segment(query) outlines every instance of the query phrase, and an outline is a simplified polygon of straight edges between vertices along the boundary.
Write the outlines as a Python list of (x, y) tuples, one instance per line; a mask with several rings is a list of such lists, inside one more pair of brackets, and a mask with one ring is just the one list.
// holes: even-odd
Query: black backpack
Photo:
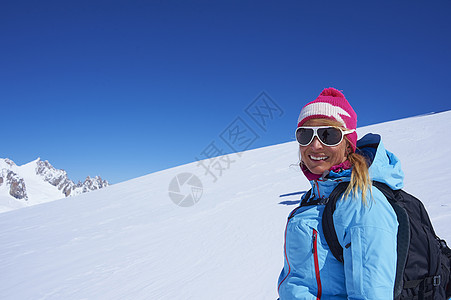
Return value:
[[(376, 181), (372, 184), (385, 195), (397, 215), (399, 225), (397, 239), (397, 265), (394, 292), (394, 299), (449, 299), (451, 295), (450, 273), (451, 251), (444, 240), (437, 237), (425, 208), (420, 200), (402, 190), (393, 190), (385, 184)], [(339, 243), (333, 223), (333, 214), (335, 210), (337, 200), (341, 198), (349, 183), (341, 182), (331, 193), (325, 205), (322, 222), (325, 238), (332, 253), (339, 261), (343, 262), (343, 249)], [(306, 203), (312, 191), (309, 191), (300, 206), (322, 203)]]

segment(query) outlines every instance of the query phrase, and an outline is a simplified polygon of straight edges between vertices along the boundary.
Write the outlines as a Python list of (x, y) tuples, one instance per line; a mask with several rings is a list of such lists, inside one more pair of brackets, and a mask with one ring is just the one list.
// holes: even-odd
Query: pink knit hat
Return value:
[[(325, 88), (316, 99), (303, 107), (298, 118), (298, 127), (301, 126), (310, 119), (323, 118), (337, 121), (342, 124), (343, 127), (347, 129), (356, 129), (357, 123), (357, 115), (349, 103), (341, 92), (334, 88)], [(357, 133), (355, 132), (345, 135), (350, 142), (354, 152), (355, 152), (357, 139)]]

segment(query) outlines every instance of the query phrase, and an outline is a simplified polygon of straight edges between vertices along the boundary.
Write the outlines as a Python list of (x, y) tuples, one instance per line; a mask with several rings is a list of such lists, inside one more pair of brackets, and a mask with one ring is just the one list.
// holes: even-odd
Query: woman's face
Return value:
[[(301, 159), (305, 166), (314, 174), (322, 174), (326, 171), (330, 170), (330, 168), (343, 162), (347, 159), (347, 142), (344, 138), (339, 145), (335, 146), (326, 146), (319, 141), (316, 136), (313, 141), (309, 145), (305, 146), (300, 146)], [(305, 126), (330, 126), (330, 121), (323, 119), (310, 119), (302, 125)]]

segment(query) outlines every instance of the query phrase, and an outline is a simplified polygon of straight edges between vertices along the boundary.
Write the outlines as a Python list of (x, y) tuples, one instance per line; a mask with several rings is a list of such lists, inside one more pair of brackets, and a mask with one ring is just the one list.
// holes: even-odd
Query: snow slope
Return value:
[[(284, 194), (306, 191), (310, 185), (295, 165), (298, 160), (296, 141), (228, 156), (233, 161), (215, 183), (196, 162), (155, 173), (89, 193), (0, 214), (0, 299), (232, 299), (277, 299), (276, 282), (283, 263), (283, 233), (287, 216), (299, 199), (299, 195), (279, 197)], [(443, 139), (451, 135), (440, 131), (451, 124), (451, 111), (412, 118), (365, 127), (358, 130), (359, 136), (367, 132), (381, 133), (385, 146), (400, 157), (406, 176), (405, 189), (422, 199), (429, 211), (437, 233), (451, 242), (451, 232), (448, 227), (451, 214), (451, 187), (446, 176), (451, 168), (450, 155), (451, 141)], [(185, 172), (196, 174), (203, 184), (203, 194), (198, 203), (190, 207), (181, 207), (174, 204), (169, 197), (168, 188), (174, 177)]]

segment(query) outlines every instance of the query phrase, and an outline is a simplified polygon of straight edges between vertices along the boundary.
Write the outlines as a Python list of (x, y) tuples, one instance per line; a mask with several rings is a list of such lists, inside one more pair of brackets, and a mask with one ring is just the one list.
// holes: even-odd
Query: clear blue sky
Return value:
[[(358, 125), (362, 126), (451, 108), (451, 1), (187, 1), (3, 1), (0, 8), (0, 96), (2, 133), (0, 157), (8, 157), (20, 165), (39, 157), (68, 172), (70, 178), (76, 181), (95, 174), (115, 183), (171, 167), (195, 161), (212, 142), (226, 153), (233, 150), (220, 138), (224, 130), (241, 122), (247, 124), (257, 138), (244, 145), (249, 149), (291, 141), (300, 109), (308, 101), (312, 100), (325, 88), (331, 86), (342, 90), (358, 114)], [(246, 109), (264, 90), (279, 108), (262, 128), (246, 113)], [(259, 106), (259, 99), (251, 109)]]

